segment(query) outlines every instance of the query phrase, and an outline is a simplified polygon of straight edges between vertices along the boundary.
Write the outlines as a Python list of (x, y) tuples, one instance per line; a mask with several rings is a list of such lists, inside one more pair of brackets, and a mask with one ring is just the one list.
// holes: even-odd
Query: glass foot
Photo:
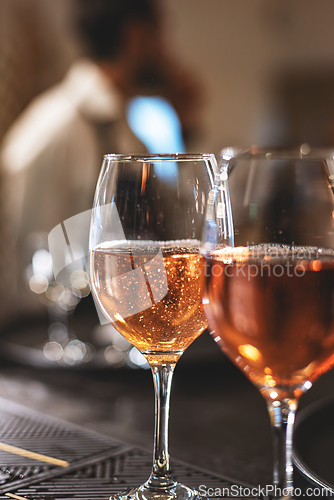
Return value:
[(153, 487), (146, 484), (111, 496), (109, 500), (204, 500), (197, 491), (179, 483), (177, 483), (169, 487)]

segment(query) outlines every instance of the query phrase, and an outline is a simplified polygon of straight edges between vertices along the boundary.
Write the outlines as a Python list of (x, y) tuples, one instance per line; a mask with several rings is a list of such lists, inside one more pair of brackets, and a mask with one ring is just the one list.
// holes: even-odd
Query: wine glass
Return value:
[(152, 370), (155, 393), (155, 435), (152, 473), (146, 483), (128, 492), (121, 493), (115, 498), (140, 499), (190, 499), (199, 497), (197, 492), (177, 482), (172, 478), (168, 448), (168, 422), (171, 381), (175, 365), (186, 348), (200, 335), (207, 325), (201, 304), (201, 282), (203, 259), (200, 253), (200, 242), (205, 214), (205, 207), (218, 172), (214, 155), (197, 155), (176, 154), (139, 156), (105, 155), (97, 186), (92, 214), (90, 237), (90, 276), (92, 291), (103, 312), (115, 328), (141, 352), (147, 360)]
[(211, 235), (209, 240), (206, 232), (203, 239), (202, 251), (206, 258), (204, 298), (205, 310), (214, 339), (222, 349), (258, 388), (266, 401), (273, 433), (274, 451), (274, 471), (273, 475), (275, 498), (293, 498), (293, 474), (292, 439), (295, 414), (300, 396), (311, 387), (314, 380), (334, 364), (334, 312), (333, 307), (334, 285), (334, 151), (313, 151), (304, 145), (297, 151), (265, 151), (252, 148), (248, 151), (228, 149), (222, 151), (221, 168), (228, 170), (230, 195), (234, 226), (235, 246), (225, 246), (224, 236), (221, 232), (215, 198), (209, 199), (206, 224)]

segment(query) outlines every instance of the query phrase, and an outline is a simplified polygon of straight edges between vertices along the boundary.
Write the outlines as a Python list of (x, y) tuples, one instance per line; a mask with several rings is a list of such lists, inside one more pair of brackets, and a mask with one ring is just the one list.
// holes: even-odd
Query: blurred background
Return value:
[[(192, 146), (193, 150), (217, 153), (223, 146), (233, 144), (310, 142), (316, 144), (333, 145), (333, 122), (334, 36), (329, 24), (334, 12), (332, 0), (321, 0), (316, 3), (312, 0), (278, 1), (255, 0), (251, 2), (219, 0), (162, 0), (170, 43), (184, 61), (200, 79), (205, 98), (200, 133)], [(1, 104), (0, 117), (0, 138), (19, 113), (35, 95), (61, 79), (80, 49), (77, 39), (71, 30), (71, 0), (29, 0), (0, 0), (0, 35)]]
[[(199, 88), (200, 106), (189, 137), (182, 144), (185, 150), (218, 154), (224, 146), (242, 145), (299, 146), (304, 142), (314, 146), (334, 146), (334, 31), (330, 23), (334, 16), (333, 0), (251, 0), (161, 0), (168, 47), (194, 76)], [(85, 335), (99, 324), (92, 300), (85, 297), (87, 284), (82, 274), (77, 299), (51, 287), (52, 294), (44, 300), (43, 281), (30, 283), (31, 304), (38, 302), (45, 313), (40, 323), (25, 321), (24, 326), (8, 325), (8, 310), (11, 322), (16, 319), (17, 310), (12, 308), (12, 290), (15, 243), (8, 223), (13, 200), (18, 192), (7, 189), (4, 180), (0, 202), (0, 221), (3, 243), (0, 247), (1, 297), (1, 332), (0, 344), (2, 356), (0, 394), (42, 410), (150, 448), (153, 428), (153, 393), (150, 372), (140, 369), (143, 361), (134, 357), (125, 364), (124, 359), (131, 349), (127, 344), (112, 350), (117, 343), (110, 331), (100, 330), (95, 340), (103, 349), (103, 356), (93, 358), (97, 349)], [(175, 377), (175, 398), (172, 402), (171, 451), (179, 457), (218, 472), (251, 482), (270, 481), (271, 466), (269, 424), (264, 402), (247, 380), (229, 364), (206, 332), (181, 358)], [(15, 121), (37, 95), (60, 81), (83, 50), (72, 23), (73, 0), (0, 0), (0, 144)], [(39, 251), (35, 266), (49, 273), (44, 235), (36, 235), (29, 240), (25, 256), (28, 280), (32, 277), (33, 256)], [(321, 379), (305, 398), (304, 406), (330, 393), (333, 375), (330, 373)], [(48, 332), (48, 347), (45, 351), (45, 324), (66, 323), (68, 315), (76, 318), (76, 336), (69, 336), (69, 325)], [(60, 320), (50, 305), (60, 293), (64, 304)], [(65, 340), (69, 350), (60, 353), (58, 347)], [(74, 369), (75, 376), (68, 377), (68, 369)], [(4, 175), (0, 171), (0, 186)]]

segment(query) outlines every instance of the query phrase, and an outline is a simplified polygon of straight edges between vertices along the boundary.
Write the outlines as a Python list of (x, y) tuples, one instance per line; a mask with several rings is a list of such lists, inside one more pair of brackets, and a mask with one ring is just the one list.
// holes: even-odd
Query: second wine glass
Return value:
[(153, 466), (151, 475), (146, 483), (126, 493), (121, 493), (115, 498), (140, 499), (190, 499), (198, 497), (198, 493), (190, 488), (179, 483), (172, 478), (168, 447), (168, 424), (170, 389), (175, 364), (185, 350), (206, 328), (206, 322), (201, 305), (200, 283), (203, 266), (203, 261), (199, 251), (206, 204), (218, 172), (214, 155), (183, 155), (131, 156), (111, 155), (105, 156), (96, 191), (90, 233), (90, 272), (92, 289), (96, 299), (105, 315), (117, 330), (143, 354), (151, 366), (154, 381), (156, 410)]
[(334, 316), (333, 307), (334, 285), (334, 233), (333, 228), (334, 198), (333, 189), (334, 151), (282, 151), (260, 150), (253, 148), (249, 151), (225, 150), (222, 160), (222, 167), (228, 168), (235, 238), (235, 245), (226, 246), (224, 236), (220, 231), (215, 198), (209, 204), (206, 224), (210, 231), (210, 238), (205, 234), (203, 241), (207, 277), (204, 296), (205, 308), (214, 339), (221, 348), (258, 388), (266, 401), (273, 433), (274, 457), (273, 484), (268, 486), (274, 497), (287, 500), (294, 498), (292, 441), (294, 421), (299, 399), (319, 376), (330, 369), (334, 362)]

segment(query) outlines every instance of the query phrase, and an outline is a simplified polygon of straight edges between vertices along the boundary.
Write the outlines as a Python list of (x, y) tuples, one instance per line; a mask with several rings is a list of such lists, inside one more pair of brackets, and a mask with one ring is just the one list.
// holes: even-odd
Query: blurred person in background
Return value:
[(161, 7), (158, 0), (75, 0), (74, 5), (74, 16), (75, 24), (82, 38), (85, 56), (74, 62), (62, 81), (33, 100), (12, 125), (3, 140), (0, 155), (3, 196), (6, 207), (6, 224), (12, 232), (4, 237), (14, 241), (14, 250), (9, 263), (10, 268), (17, 267), (13, 272), (18, 277), (11, 282), (18, 285), (10, 305), (14, 311), (30, 312), (39, 304), (25, 291), (20, 264), (22, 257), (21, 253), (28, 236), (34, 233), (49, 233), (53, 228), (67, 219), (91, 208), (95, 186), (103, 155), (107, 153), (146, 153), (147, 149), (130, 128), (126, 116), (127, 106), (130, 99), (137, 95), (161, 95), (170, 102), (178, 115), (185, 137), (195, 130), (199, 122), (201, 95), (198, 85), (169, 50), (164, 31)]

